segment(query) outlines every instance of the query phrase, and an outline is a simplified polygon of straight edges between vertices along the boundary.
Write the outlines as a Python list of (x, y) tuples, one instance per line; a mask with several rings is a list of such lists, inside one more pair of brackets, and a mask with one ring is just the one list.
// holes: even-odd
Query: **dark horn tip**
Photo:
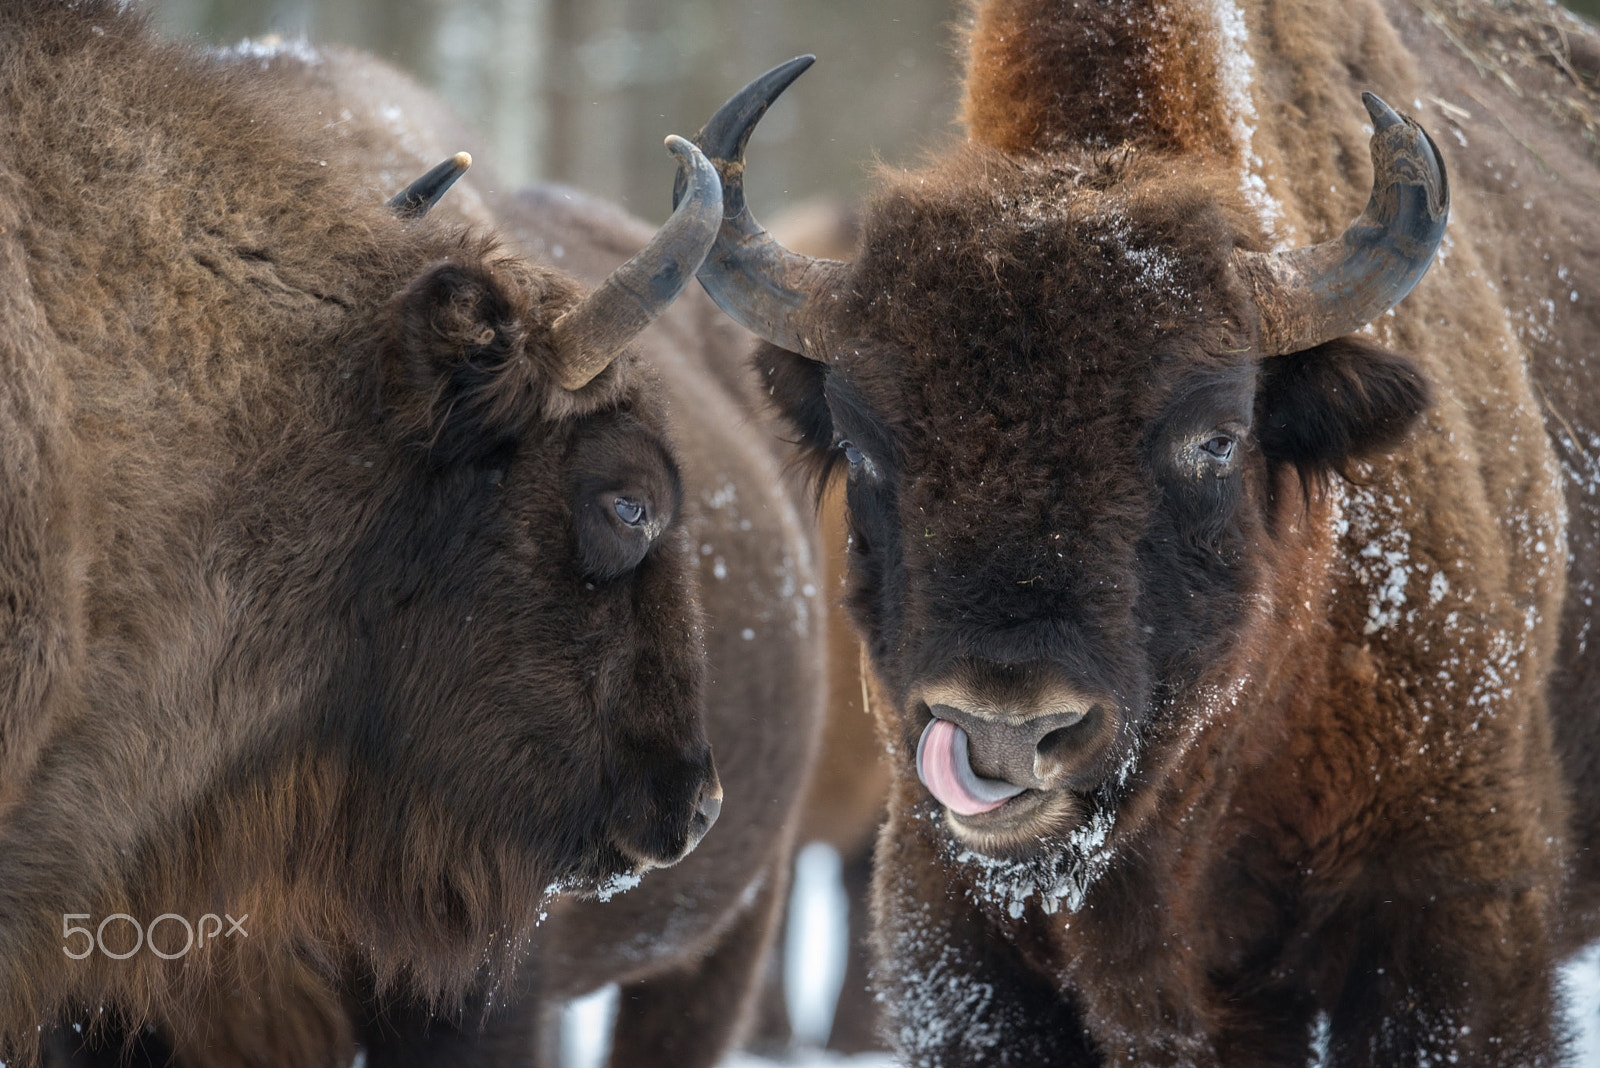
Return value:
[[(742, 207), (742, 170), (728, 166), (743, 160), (745, 147), (756, 125), (771, 105), (788, 87), (816, 61), (815, 54), (803, 54), (772, 68), (746, 85), (726, 101), (694, 137), (694, 142), (713, 162), (724, 183), (725, 206), (730, 214), (736, 214)], [(674, 184), (672, 204), (676, 207), (683, 192), (685, 181), (682, 165)]]
[(472, 158), (469, 153), (461, 151), (432, 168), (388, 201), (388, 206), (403, 218), (419, 218), (427, 213), (472, 164)]
[(1365, 90), (1362, 94), (1363, 102), (1373, 122), (1375, 132), (1380, 132), (1403, 122), (1402, 117), (1377, 95)]
[(733, 161), (742, 158), (745, 144), (753, 128), (765, 112), (788, 87), (815, 62), (816, 56), (806, 53), (777, 66), (756, 78), (732, 96), (711, 118), (694, 140), (711, 159), (718, 161)]

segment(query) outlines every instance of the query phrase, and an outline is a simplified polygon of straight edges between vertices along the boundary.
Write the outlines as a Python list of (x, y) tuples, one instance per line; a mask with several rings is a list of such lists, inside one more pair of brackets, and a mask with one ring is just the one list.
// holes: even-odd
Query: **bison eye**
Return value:
[(1231, 459), (1235, 450), (1236, 442), (1232, 435), (1218, 434), (1205, 441), (1201, 446), (1202, 450), (1220, 464), (1227, 464)]
[(611, 581), (637, 568), (670, 522), (674, 507), (670, 501), (663, 502), (648, 492), (636, 488), (624, 491), (606, 490), (581, 499), (577, 509), (578, 544), (580, 557), (586, 575), (592, 580)]
[(848, 440), (840, 440), (839, 447), (843, 452), (848, 462), (854, 467), (858, 467), (863, 464), (865, 457), (861, 450)]
[(642, 502), (626, 496), (618, 496), (614, 502), (613, 509), (620, 520), (632, 528), (642, 525), (645, 521), (647, 509)]

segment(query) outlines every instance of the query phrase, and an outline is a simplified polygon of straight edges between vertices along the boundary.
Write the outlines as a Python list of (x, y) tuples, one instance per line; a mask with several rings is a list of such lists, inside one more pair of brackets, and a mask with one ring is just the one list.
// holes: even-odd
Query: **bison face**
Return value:
[(926, 171), (896, 179), (870, 209), (855, 262), (810, 261), (776, 245), (743, 204), (742, 153), (753, 120), (809, 64), (805, 56), (759, 78), (715, 115), (698, 139), (722, 171), (728, 219), (700, 277), (720, 306), (769, 342), (757, 359), (821, 478), (847, 468), (851, 540), (850, 606), (880, 679), (888, 737), (923, 785), (902, 791), (937, 814), (961, 848), (1044, 864), (1033, 874), (1066, 886), (1103, 863), (1113, 827), (1152, 809), (1129, 800), (1159, 793), (1162, 768), (1227, 707), (1271, 636), (1271, 604), (1283, 558), (1317, 481), (1344, 463), (1395, 445), (1425, 403), (1425, 386), (1407, 360), (1343, 336), (1392, 305), (1421, 277), (1442, 234), (1449, 199), (1437, 153), (1421, 131), (1369, 96), (1377, 179), (1367, 212), (1343, 239), (1276, 256), (1251, 251), (1257, 226), (1231, 193), (1153, 153), (1084, 151), (1017, 159), (970, 144)]
[(885, 732), (927, 791), (902, 783), (901, 798), (932, 806), (959, 845), (990, 856), (1027, 860), (1033, 886), (1081, 887), (1105, 864), (1113, 828), (1152, 808), (1127, 801), (1160, 793), (1161, 770), (1224, 709), (1268, 641), (1280, 545), (1296, 528), (1285, 496), (1303, 505), (1328, 469), (1395, 444), (1426, 401), (1422, 380), (1405, 360), (1342, 337), (1391, 307), (1422, 277), (1442, 237), (1449, 204), (1442, 162), (1427, 135), (1368, 93), (1375, 181), (1367, 211), (1340, 239), (1278, 255), (1252, 251), (1257, 225), (1226, 188), (1155, 153), (1078, 151), (1014, 158), (970, 144), (926, 171), (896, 180), (871, 209), (854, 263), (810, 260), (782, 248), (758, 225), (743, 199), (744, 149), (755, 121), (812, 60), (802, 56), (758, 78), (717, 111), (697, 138), (722, 175), (726, 220), (699, 277), (719, 306), (768, 342), (757, 361), (822, 477), (848, 466), (852, 564), (849, 601), (887, 698)]
[(374, 482), (386, 491), (365, 523), (365, 541), (353, 555), (352, 617), (366, 652), (337, 681), (336, 729), (348, 734), (362, 774), (458, 835), (462, 853), (506, 850), (488, 863), (518, 865), (543, 887), (591, 888), (607, 878), (674, 863), (692, 849), (717, 815), (721, 797), (702, 721), (703, 642), (678, 469), (649, 380), (626, 357), (576, 392), (561, 385), (559, 359), (546, 326), (573, 297), (557, 279), (514, 260), (451, 260), (429, 267), (391, 302), (383, 347), (389, 466)]
[(1152, 190), (1147, 201), (1096, 188), (1128, 164), (1110, 160), (1035, 169), (979, 158), (928, 183), (937, 194), (897, 187), (875, 205), (838, 314), (818, 333), (831, 338), (824, 363), (768, 348), (760, 360), (819, 464), (847, 476), (852, 548), (849, 604), (898, 716), (893, 732), (952, 834), (965, 845), (1000, 856), (1026, 853), (1106, 825), (1154, 735), (1175, 729), (1179, 694), (1236, 651), (1262, 564), (1268, 462), (1255, 433), (1261, 376), (1252, 352), (1253, 315), (1226, 267), (1230, 233), (1222, 212), (1192, 191)]
[[(888, 191), (869, 212), (859, 257), (840, 274), (838, 309), (815, 330), (826, 347), (818, 360), (767, 346), (758, 359), (820, 472), (847, 476), (852, 555), (848, 601), (896, 715), (892, 733), (956, 841), (997, 857), (1095, 846), (1169, 741), (1190, 737), (1269, 636), (1259, 609), (1279, 564), (1274, 526), (1286, 519), (1280, 474), (1317, 471), (1394, 443), (1423, 405), (1422, 381), (1404, 360), (1350, 339), (1266, 363), (1259, 356), (1256, 312), (1231, 263), (1235, 226), (1212, 195), (1122, 157), (1021, 165), (978, 153)], [(1297, 490), (1286, 507), (1304, 508)]]

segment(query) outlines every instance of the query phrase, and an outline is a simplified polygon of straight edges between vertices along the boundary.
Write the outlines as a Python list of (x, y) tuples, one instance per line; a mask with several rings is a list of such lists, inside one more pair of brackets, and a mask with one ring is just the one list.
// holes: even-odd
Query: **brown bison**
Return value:
[[(765, 398), (747, 365), (748, 334), (731, 324), (702, 293), (682, 296), (631, 346), (655, 374), (685, 479), (685, 517), (699, 572), (707, 657), (706, 728), (717, 754), (726, 813), (690, 858), (619, 897), (556, 901), (528, 940), (515, 982), (457, 1011), (441, 1014), (426, 1005), (387, 1006), (362, 1027), (369, 1063), (526, 1063), (552, 1041), (542, 1006), (616, 981), (623, 989), (612, 1055), (613, 1065), (672, 1063), (683, 1068), (716, 1063), (748, 1025), (758, 975), (785, 899), (795, 831), (824, 695), (825, 645), (831, 650), (835, 628), (822, 596), (823, 557), (803, 493), (781, 478), (787, 451), (768, 420), (757, 417)], [(315, 97), (317, 110), (335, 121), (328, 128), (383, 188), (472, 136), (409, 81), (368, 57), (328, 49), (308, 61), (289, 51), (261, 59), (249, 50), (237, 57)], [(437, 210), (493, 229), (508, 247), (597, 286), (652, 236), (648, 228), (615, 208), (564, 187), (534, 187), (513, 195), (498, 193), (492, 172), (478, 166)]]
[[(572, 196), (543, 208), (475, 189), (419, 218), (461, 164), (448, 164), (386, 205), (389, 165), (414, 165), (418, 130), (392, 129), (384, 94), (416, 91), (349, 57), (205, 55), (154, 40), (120, 4), (0, 3), (0, 751), (0, 1061), (286, 1065), (433, 1063), (529, 1060), (527, 992), (547, 982), (546, 947), (594, 897), (612, 897), (693, 850), (725, 800), (748, 815), (724, 844), (613, 898), (607, 936), (647, 949), (607, 979), (699, 970), (740, 987), (759, 958), (786, 867), (790, 815), (803, 778), (821, 668), (812, 539), (767, 447), (740, 443), (739, 415), (756, 394), (706, 303), (634, 342), (698, 265), (721, 217), (717, 176), (687, 144), (696, 191), (644, 251), (638, 226)], [(638, 1010), (667, 1030), (693, 984), (661, 979)], [(693, 900), (652, 884), (663, 874), (698, 886)], [(710, 747), (744, 766), (719, 782)], [(727, 1028), (689, 1035), (714, 1057)]]
[[(848, 604), (875, 669), (874, 707), (896, 775), (874, 884), (878, 973), (891, 1039), (910, 1065), (1440, 1065), (1552, 1065), (1567, 1053), (1555, 1006), (1555, 962), (1600, 932), (1600, 654), (1590, 632), (1600, 559), (1600, 315), (1594, 293), (1600, 172), (1577, 127), (1595, 102), (1594, 31), (1533, 6), (1290, 0), (993, 0), (972, 9), (964, 114), (968, 136), (919, 170), (886, 173), (851, 263), (813, 260), (780, 247), (748, 213), (741, 184), (749, 129), (807, 61), (782, 66), (728, 103), (699, 138), (723, 175), (727, 222), (699, 277), (727, 312), (767, 340), (755, 361), (818, 478), (847, 478), (852, 544)], [(1406, 119), (1363, 88), (1425, 115), (1439, 145)]]

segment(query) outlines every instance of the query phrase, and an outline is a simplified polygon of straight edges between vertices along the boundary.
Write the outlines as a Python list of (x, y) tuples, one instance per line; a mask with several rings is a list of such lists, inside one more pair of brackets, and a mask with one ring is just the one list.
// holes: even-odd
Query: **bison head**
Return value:
[(1287, 555), (1279, 550), (1320, 476), (1395, 445), (1426, 403), (1426, 385), (1409, 361), (1350, 334), (1400, 300), (1423, 274), (1442, 235), (1448, 201), (1442, 164), (1426, 134), (1369, 95), (1377, 178), (1367, 211), (1340, 239), (1283, 254), (1260, 253), (1259, 225), (1222, 182), (1155, 152), (1095, 149), (1017, 157), (966, 144), (919, 173), (891, 175), (867, 213), (857, 259), (848, 264), (807, 259), (782, 248), (755, 222), (742, 198), (743, 146), (765, 108), (811, 61), (805, 56), (760, 78), (721, 110), (698, 138), (723, 175), (727, 222), (699, 277), (720, 306), (767, 341), (756, 360), (816, 472), (847, 476), (852, 551), (848, 603), (893, 713), (887, 734), (905, 769), (913, 765), (956, 844), (996, 857), (1084, 854), (1158, 784), (1162, 763), (1271, 637), (1267, 603)]
[[(582, 300), (557, 275), (486, 247), (468, 248), (427, 265), (394, 295), (380, 319), (377, 366), (389, 462), (406, 470), (390, 484), (398, 495), (379, 502), (355, 566), (354, 601), (372, 643), (369, 657), (341, 681), (351, 689), (335, 707), (357, 710), (358, 747), (378, 777), (423, 786), (429, 802), (486, 832), (488, 840), (523, 844), (557, 885), (582, 889), (608, 877), (674, 863), (692, 850), (719, 813), (721, 794), (702, 723), (703, 642), (678, 467), (650, 377), (621, 356), (629, 340), (673, 299), (699, 264), (720, 214), (720, 192), (709, 162), (689, 143), (669, 137), (668, 146), (696, 172), (694, 193), (648, 246)], [(416, 184), (391, 203), (410, 218), (427, 209), (414, 207)]]

